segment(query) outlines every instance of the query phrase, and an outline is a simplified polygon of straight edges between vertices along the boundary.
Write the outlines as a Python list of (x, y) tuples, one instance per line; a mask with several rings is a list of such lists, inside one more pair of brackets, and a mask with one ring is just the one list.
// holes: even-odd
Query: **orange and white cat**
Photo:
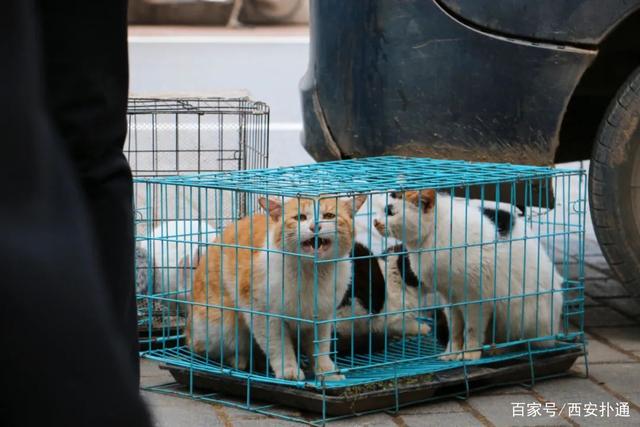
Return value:
[(366, 199), (366, 195), (348, 199), (328, 198), (317, 200), (299, 199), (279, 200), (260, 198), (259, 203), (268, 213), (244, 218), (227, 226), (219, 240), (210, 247), (197, 268), (193, 289), (193, 306), (187, 322), (187, 344), (200, 353), (206, 353), (214, 360), (218, 359), (239, 369), (246, 369), (252, 336), (267, 356), (276, 378), (302, 381), (305, 377), (300, 367), (294, 342), (299, 337), (300, 354), (306, 353), (316, 374), (322, 374), (328, 380), (342, 379), (330, 357), (331, 323), (319, 323), (315, 338), (313, 320), (323, 321), (333, 318), (349, 284), (351, 272), (351, 263), (327, 261), (347, 257), (353, 245), (353, 216)]

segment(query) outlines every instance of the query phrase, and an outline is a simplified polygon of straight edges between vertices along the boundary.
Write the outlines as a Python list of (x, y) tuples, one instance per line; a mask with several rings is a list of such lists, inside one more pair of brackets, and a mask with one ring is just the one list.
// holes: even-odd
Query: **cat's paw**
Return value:
[[(430, 334), (431, 328), (428, 324), (416, 320), (408, 322), (404, 325), (404, 331), (405, 335), (413, 336), (418, 335), (425, 335)], [(402, 331), (399, 331), (399, 336), (402, 336)]]
[(427, 323), (423, 322), (417, 322), (419, 323), (418, 330), (420, 335), (428, 335), (431, 331), (432, 329)]
[(287, 380), (301, 381), (305, 380), (305, 375), (303, 371), (296, 365), (292, 365), (290, 366), (285, 366), (282, 372), (275, 371), (275, 377)]
[(384, 237), (389, 237), (387, 228), (383, 222), (376, 219), (374, 219), (374, 226), (380, 235)]
[(204, 354), (206, 351), (206, 345), (205, 341), (201, 340), (194, 340), (189, 338), (188, 336), (187, 340), (187, 344), (191, 349), (194, 352), (198, 354)]
[(450, 353), (452, 354), (448, 354), (440, 356), (439, 355), (439, 360), (444, 361), (453, 361), (460, 360), (461, 358), (461, 354), (459, 353)]
[(235, 356), (232, 361), (232, 365), (235, 369), (242, 370), (246, 370), (246, 369), (248, 365), (248, 357), (243, 355), (239, 355), (236, 359)]
[(473, 351), (466, 351), (461, 355), (461, 359), (464, 360), (477, 360), (481, 358), (482, 354), (481, 350), (475, 350)]
[(328, 374), (324, 375), (324, 379), (327, 381), (340, 381), (345, 379), (347, 378), (343, 375), (338, 373), (333, 373), (335, 374)]
[(332, 359), (325, 355), (318, 358), (318, 367), (315, 371), (316, 376), (321, 377), (328, 381), (337, 381), (345, 379), (344, 375), (335, 372), (337, 369)]

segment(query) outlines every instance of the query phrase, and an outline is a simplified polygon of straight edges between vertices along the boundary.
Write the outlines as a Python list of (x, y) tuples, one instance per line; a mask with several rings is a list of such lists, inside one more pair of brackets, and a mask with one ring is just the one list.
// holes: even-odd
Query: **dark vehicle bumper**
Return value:
[(396, 154), (471, 160), (537, 164), (552, 164), (557, 146), (562, 117), (571, 96), (582, 75), (596, 55), (597, 50), (541, 42), (537, 43), (490, 33), (461, 20), (444, 9), (434, 0), (408, 0), (404, 1), (372, 0), (351, 1), (337, 0), (321, 0), (311, 2), (311, 43), (309, 69), (301, 82), (304, 123), (303, 146), (317, 160)]

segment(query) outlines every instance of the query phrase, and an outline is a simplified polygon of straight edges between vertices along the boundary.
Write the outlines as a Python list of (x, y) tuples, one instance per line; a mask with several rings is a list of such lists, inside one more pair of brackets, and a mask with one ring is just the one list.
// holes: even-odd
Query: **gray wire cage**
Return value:
[[(269, 107), (265, 103), (254, 101), (247, 97), (230, 98), (218, 97), (130, 97), (128, 103), (127, 119), (128, 132), (123, 151), (129, 162), (134, 178), (202, 174), (264, 168), (268, 166), (269, 142)], [(167, 256), (169, 250), (160, 243), (150, 251), (141, 242), (144, 236), (152, 235), (159, 239), (174, 231), (171, 226), (184, 227), (184, 223), (171, 222), (171, 219), (184, 218), (186, 206), (183, 199), (180, 205), (183, 211), (179, 213), (166, 207), (176, 206), (174, 194), (164, 194), (162, 198), (154, 191), (149, 192), (134, 182), (134, 197), (136, 244), (136, 286), (139, 314), (150, 312), (145, 296), (154, 290), (154, 283), (163, 280), (177, 268)], [(226, 213), (206, 211), (208, 205), (213, 209), (214, 204), (195, 200), (189, 206), (197, 203), (198, 209), (192, 212), (193, 217), (223, 218)], [(146, 343), (160, 332), (161, 327), (149, 331), (148, 322), (140, 322), (141, 342)], [(212, 237), (204, 230), (213, 231), (216, 225), (203, 222), (194, 222), (194, 228), (203, 233), (203, 240)], [(151, 309), (158, 318), (167, 318), (166, 308), (157, 304)], [(187, 269), (196, 267), (189, 257), (174, 255), (171, 259), (189, 259), (189, 265), (179, 266)], [(240, 200), (237, 210), (240, 215), (244, 212), (246, 201)], [(157, 220), (161, 216), (164, 222), (161, 227)], [(154, 254), (165, 253), (165, 260)], [(179, 323), (181, 319), (174, 317), (173, 323)], [(161, 205), (165, 207), (160, 213)]]
[(128, 134), (124, 149), (135, 177), (162, 176), (192, 173), (203, 173), (263, 168), (268, 166), (268, 146), (269, 108), (266, 104), (245, 98), (192, 98), (130, 98), (128, 104)]

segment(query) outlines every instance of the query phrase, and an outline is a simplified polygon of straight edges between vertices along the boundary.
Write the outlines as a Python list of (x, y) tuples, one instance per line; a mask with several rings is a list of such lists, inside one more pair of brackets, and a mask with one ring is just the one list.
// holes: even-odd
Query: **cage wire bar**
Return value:
[[(143, 349), (142, 356), (165, 364), (178, 382), (149, 388), (154, 391), (229, 405), (285, 419), (316, 425), (348, 416), (382, 410), (398, 411), (399, 407), (449, 396), (467, 396), (471, 390), (514, 382), (528, 383), (563, 374), (578, 356), (586, 356), (584, 329), (584, 240), (587, 181), (582, 170), (388, 156), (331, 162), (294, 167), (137, 178), (135, 184), (144, 188), (147, 205), (160, 206), (155, 216), (147, 216), (146, 234), (139, 241), (151, 252), (156, 244), (162, 249), (156, 261), (172, 263), (156, 288), (150, 284), (145, 298), (163, 306), (160, 316), (148, 311), (145, 322), (159, 324), (162, 334)], [(169, 236), (150, 233), (152, 223), (164, 226), (180, 223)], [(198, 258), (188, 269), (170, 253)]]
[(135, 177), (173, 175), (264, 168), (268, 166), (268, 144), (269, 108), (266, 104), (246, 98), (129, 98), (127, 111), (128, 132), (124, 151)]
[[(254, 101), (247, 97), (129, 97), (127, 111), (127, 135), (123, 151), (130, 165), (134, 178), (170, 176), (264, 168), (268, 166), (269, 142), (269, 108), (265, 103)], [(178, 265), (186, 271), (195, 267), (197, 252), (194, 245), (161, 243), (149, 246), (145, 243), (147, 234), (185, 240), (196, 235), (205, 242), (211, 240), (217, 232), (215, 225), (199, 222), (185, 223), (175, 219), (184, 217), (184, 213), (168, 210), (168, 206), (177, 207), (178, 202), (184, 210), (187, 205), (184, 200), (178, 201), (168, 194), (162, 198), (153, 191), (148, 194), (144, 185), (134, 181), (134, 203), (136, 242), (136, 285), (141, 343), (155, 342), (155, 335), (163, 336), (162, 325), (148, 325), (143, 319), (151, 309), (147, 305), (146, 295), (153, 292), (163, 283), (172, 281), (175, 288), (185, 287), (186, 276), (173, 277)], [(195, 217), (216, 217), (221, 221), (225, 215), (222, 211), (215, 214), (202, 211), (204, 205), (200, 204)], [(169, 317), (166, 306), (156, 304), (153, 308), (156, 318)], [(237, 214), (244, 214), (245, 208), (244, 199), (237, 209)], [(172, 323), (180, 322), (180, 317), (171, 313)]]

